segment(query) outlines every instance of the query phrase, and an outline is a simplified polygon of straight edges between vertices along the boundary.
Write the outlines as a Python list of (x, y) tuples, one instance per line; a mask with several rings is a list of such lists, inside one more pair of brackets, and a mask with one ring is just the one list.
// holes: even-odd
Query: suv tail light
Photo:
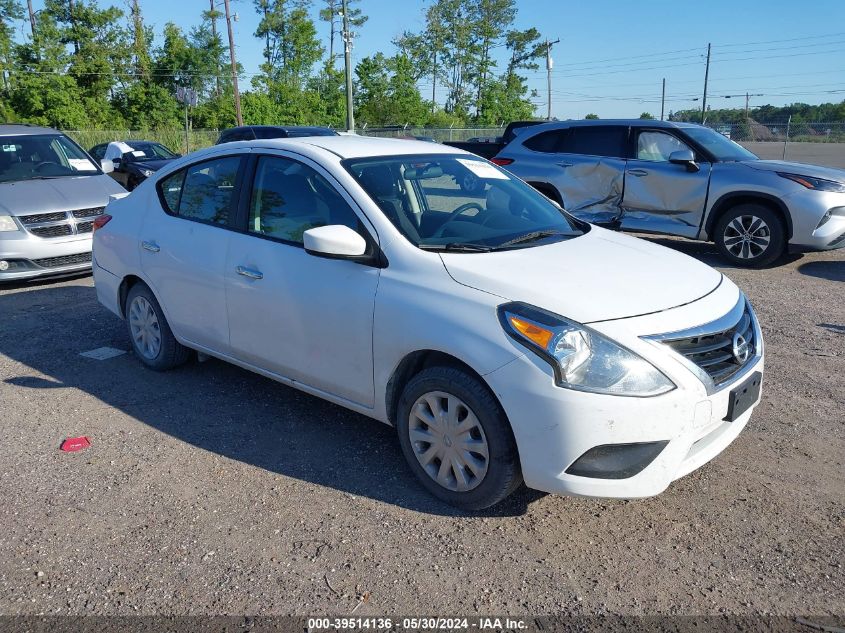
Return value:
[(96, 217), (93, 222), (92, 232), (96, 232), (99, 229), (106, 225), (112, 218), (112, 216), (108, 214), (103, 214)]
[(499, 166), (506, 166), (512, 164), (514, 161), (514, 159), (494, 157), (490, 161)]

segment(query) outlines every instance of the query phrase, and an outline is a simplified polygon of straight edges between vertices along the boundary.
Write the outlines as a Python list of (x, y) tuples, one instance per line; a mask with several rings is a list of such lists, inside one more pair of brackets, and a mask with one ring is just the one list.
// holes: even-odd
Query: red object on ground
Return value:
[(91, 445), (89, 439), (84, 436), (80, 436), (82, 437), (68, 438), (60, 445), (60, 450), (67, 452), (74, 452), (85, 449)]

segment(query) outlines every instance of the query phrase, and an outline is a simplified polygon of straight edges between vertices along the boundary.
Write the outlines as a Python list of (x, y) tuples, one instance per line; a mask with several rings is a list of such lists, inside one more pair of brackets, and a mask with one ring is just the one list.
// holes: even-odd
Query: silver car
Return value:
[(643, 120), (560, 121), (532, 127), (502, 149), (493, 160), (538, 189), (581, 219), (625, 230), (672, 235), (715, 242), (724, 256), (734, 264), (753, 267), (764, 266), (778, 259), (787, 250), (825, 250), (845, 247), (845, 171), (797, 163), (763, 160), (710, 128), (694, 124)]
[(126, 194), (125, 190), (111, 178), (73, 141), (56, 130), (25, 125), (0, 125), (0, 282), (81, 271), (91, 268), (92, 234), (95, 219), (102, 213), (112, 194)]

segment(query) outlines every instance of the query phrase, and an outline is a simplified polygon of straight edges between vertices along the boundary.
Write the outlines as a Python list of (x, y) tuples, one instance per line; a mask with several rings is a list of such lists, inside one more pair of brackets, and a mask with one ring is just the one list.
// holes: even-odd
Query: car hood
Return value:
[(710, 293), (721, 283), (722, 275), (714, 269), (688, 256), (650, 242), (592, 226), (588, 233), (580, 237), (542, 246), (488, 253), (442, 253), (441, 257), (448, 272), (458, 283), (490, 293), (512, 301), (523, 301), (582, 323), (601, 321), (637, 316), (662, 311), (692, 302)]
[(130, 165), (139, 168), (144, 169), (148, 169), (152, 171), (157, 171), (171, 162), (176, 159), (159, 159), (155, 160), (150, 160), (138, 161), (130, 163)]
[(814, 165), (785, 161), (767, 160), (742, 161), (746, 166), (762, 171), (783, 172), (842, 182), (845, 182), (845, 170)]
[(12, 215), (24, 215), (33, 213), (70, 210), (107, 206), (110, 194), (125, 193), (123, 188), (107, 175), (65, 177), (37, 180), (19, 181), (0, 183), (0, 213)]

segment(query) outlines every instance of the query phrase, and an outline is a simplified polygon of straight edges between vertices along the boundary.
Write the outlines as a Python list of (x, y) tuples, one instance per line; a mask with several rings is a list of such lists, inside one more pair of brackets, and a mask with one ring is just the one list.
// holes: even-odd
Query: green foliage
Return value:
[(642, 112), (639, 117), (639, 119), (648, 120), (655, 120), (655, 118), (651, 113), (647, 112)]
[(584, 118), (588, 120), (598, 120), (599, 118), (599, 116), (593, 113), (587, 113)]
[[(796, 103), (780, 107), (769, 105), (756, 106), (750, 109), (748, 115), (753, 121), (768, 122), (785, 122), (792, 115), (793, 124), (798, 124), (818, 122), (832, 122), (845, 121), (845, 101), (838, 103), (826, 103), (815, 105)], [(746, 119), (744, 107), (730, 109), (709, 109), (707, 113), (707, 124), (711, 125), (744, 123)], [(701, 110), (692, 109), (670, 113), (670, 120), (678, 121), (701, 122)]]

